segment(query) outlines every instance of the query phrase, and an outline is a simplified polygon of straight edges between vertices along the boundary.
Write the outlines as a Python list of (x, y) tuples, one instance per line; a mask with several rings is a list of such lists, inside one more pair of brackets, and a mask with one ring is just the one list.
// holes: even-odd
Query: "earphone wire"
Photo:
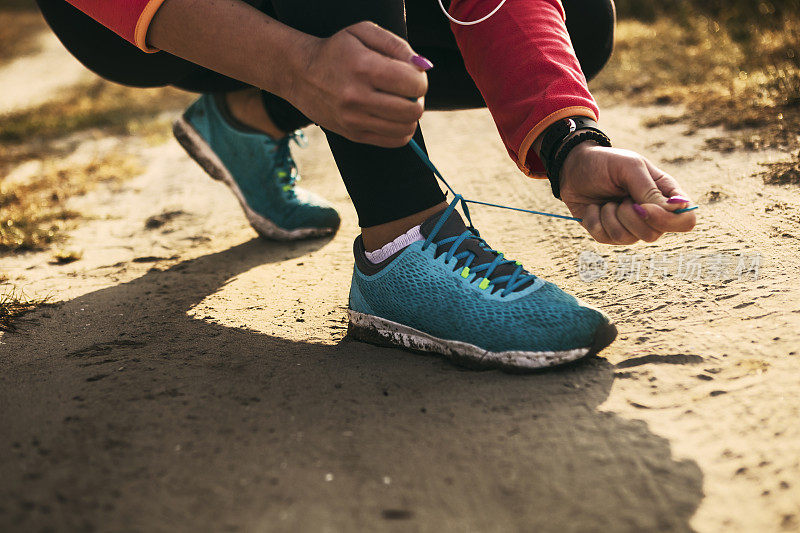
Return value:
[(449, 20), (454, 23), (460, 25), (465, 26), (469, 26), (478, 24), (487, 20), (499, 11), (506, 2), (508, 0), (501, 0), (499, 4), (490, 13), (479, 19), (472, 21), (462, 21), (457, 19), (450, 15), (448, 11), (443, 4), (443, 0), (438, 0), (438, 3), (442, 11)]
[[(423, 149), (412, 139), (408, 145), (424, 163), (455, 197), (459, 199), (467, 217), (471, 225), (471, 219), (467, 205), (469, 203), (493, 207), (555, 218), (575, 221), (581, 223), (583, 219), (564, 215), (514, 207), (468, 199), (455, 191), (446, 180)], [(696, 210), (700, 207), (698, 206), (692, 206), (673, 211), (673, 214), (679, 214)]]

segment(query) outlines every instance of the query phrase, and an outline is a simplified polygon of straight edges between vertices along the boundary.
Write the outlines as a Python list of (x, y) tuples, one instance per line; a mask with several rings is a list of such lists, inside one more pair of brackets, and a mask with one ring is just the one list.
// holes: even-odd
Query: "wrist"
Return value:
[(549, 126), (541, 137), (541, 142), (537, 142), (541, 159), (547, 172), (553, 194), (556, 198), (560, 198), (560, 177), (566, 159), (577, 146), (588, 140), (592, 140), (604, 146), (611, 146), (610, 140), (599, 128), (597, 124), (593, 119), (582, 116), (575, 116), (557, 121)]
[(308, 78), (312, 69), (313, 59), (324, 40), (298, 31), (297, 34), (292, 36), (291, 43), (286, 50), (284, 67), (282, 72), (276, 79), (277, 84), (274, 93), (295, 105), (297, 101), (301, 97), (302, 89), (308, 82)]
[(560, 173), (560, 184), (563, 185), (566, 179), (575, 175), (578, 174), (577, 170), (594, 149), (600, 145), (595, 141), (590, 139), (582, 142), (570, 151), (565, 160)]

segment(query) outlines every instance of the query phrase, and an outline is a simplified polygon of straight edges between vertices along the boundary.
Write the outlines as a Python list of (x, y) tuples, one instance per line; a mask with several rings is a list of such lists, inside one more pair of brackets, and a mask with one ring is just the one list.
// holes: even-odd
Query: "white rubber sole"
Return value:
[(348, 310), (349, 320), (348, 335), (358, 340), (379, 345), (397, 346), (414, 351), (440, 354), (458, 363), (481, 368), (497, 368), (521, 371), (541, 369), (566, 364), (596, 353), (610, 344), (616, 336), (616, 329), (612, 324), (608, 324), (608, 328), (599, 330), (592, 346), (563, 351), (545, 351), (541, 352), (519, 351), (492, 352), (468, 343), (437, 338), (413, 328), (375, 316)]
[(299, 228), (292, 230), (283, 229), (250, 208), (233, 177), (220, 159), (197, 131), (184, 117), (180, 117), (173, 125), (173, 132), (177, 140), (186, 151), (205, 171), (211, 177), (226, 184), (233, 192), (241, 205), (249, 222), (258, 234), (265, 238), (274, 240), (289, 241), (325, 236), (332, 234), (334, 230), (330, 228)]

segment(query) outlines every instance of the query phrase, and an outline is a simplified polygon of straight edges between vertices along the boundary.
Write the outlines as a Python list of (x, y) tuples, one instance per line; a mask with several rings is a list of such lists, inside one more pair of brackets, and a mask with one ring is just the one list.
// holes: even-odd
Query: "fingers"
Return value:
[(420, 119), (424, 111), (424, 103), (422, 99), (411, 101), (406, 99), (393, 97), (382, 93), (374, 93), (368, 97), (366, 101), (362, 103), (360, 109), (369, 114), (389, 121), (412, 124), (416, 124)]
[(625, 199), (619, 206), (616, 211), (617, 218), (619, 222), (631, 235), (635, 236), (636, 240), (641, 240), (647, 242), (653, 242), (662, 236), (664, 232), (656, 229), (647, 222), (647, 212), (642, 206), (633, 203), (630, 199)]
[(641, 206), (642, 217), (650, 227), (663, 233), (670, 232), (687, 232), (692, 230), (696, 223), (696, 217), (694, 212), (676, 214), (671, 212), (687, 207), (691, 202), (688, 196), (680, 187), (677, 181), (671, 176), (654, 165), (649, 160), (642, 158), (654, 183), (659, 190), (660, 196), (664, 200), (649, 204), (644, 202)]
[(398, 36), (370, 22), (362, 22), (349, 27), (345, 30), (357, 39), (373, 53), (361, 54), (357, 68), (357, 73), (367, 80), (374, 88), (388, 93), (407, 98), (416, 99), (425, 95), (428, 88), (427, 76), (424, 71), (413, 65), (411, 61), (417, 55), (406, 41)]
[(354, 118), (354, 124), (357, 124), (356, 142), (369, 142), (362, 139), (369, 137), (384, 137), (388, 139), (393, 139), (390, 141), (384, 141), (378, 146), (387, 147), (401, 147), (406, 145), (410, 141), (417, 129), (417, 123), (403, 123), (393, 122), (369, 115), (361, 115)]
[(603, 205), (600, 209), (600, 221), (606, 233), (614, 244), (633, 244), (640, 239), (629, 231), (620, 221), (618, 212), (622, 206), (615, 203), (611, 202)]
[(356, 134), (351, 140), (359, 143), (372, 145), (384, 148), (400, 148), (407, 145), (413, 135), (407, 137), (399, 138), (395, 136), (387, 136), (371, 132), (366, 131)]
[(582, 224), (599, 243), (627, 245), (639, 241), (654, 242), (667, 232), (687, 232), (694, 228), (696, 221), (694, 212), (673, 213), (678, 210), (687, 207), (691, 202), (674, 178), (654, 165), (642, 156), (630, 151), (597, 147), (584, 152), (585, 160), (595, 165), (583, 170), (583, 190), (575, 187), (570, 190), (572, 198), (565, 200), (571, 211), (583, 219)]
[(671, 176), (657, 167), (645, 158), (644, 161), (653, 180), (662, 195), (666, 199), (663, 205), (659, 203), (665, 210), (672, 211), (687, 207), (691, 202), (688, 195), (681, 189), (679, 183)]
[[(418, 56), (404, 39), (370, 22), (363, 22), (348, 27), (327, 40), (330, 56), (326, 62), (325, 76), (321, 76), (319, 93), (324, 97), (330, 93), (335, 111), (335, 124), (329, 124), (330, 128), (355, 142), (370, 144), (388, 148), (405, 146), (413, 136), (424, 110), (424, 96), (429, 88), (425, 70), (432, 65)], [(331, 90), (331, 79), (339, 81), (341, 88)]]
[(416, 55), (408, 42), (390, 31), (386, 30), (371, 22), (365, 21), (349, 26), (346, 30), (357, 38), (367, 47), (381, 54), (406, 63), (410, 62), (412, 57)]
[(617, 160), (618, 166), (614, 170), (621, 186), (637, 204), (655, 204), (668, 211), (673, 211), (686, 207), (691, 202), (674, 178), (643, 157), (633, 154), (633, 158), (624, 158)]
[(592, 237), (598, 242), (604, 244), (616, 244), (606, 231), (601, 221), (601, 207), (596, 204), (591, 204), (586, 206), (582, 219), (581, 224)]
[(368, 76), (371, 83), (375, 88), (385, 92), (403, 97), (416, 99), (424, 96), (428, 89), (428, 79), (426, 74), (413, 65), (375, 54), (370, 54), (372, 65), (369, 66)]
[(613, 169), (621, 186), (636, 203), (641, 204), (649, 203), (666, 206), (666, 199), (662, 194), (655, 181), (646, 163), (644, 158), (637, 157), (632, 159), (622, 159), (618, 160), (618, 168)]
[(393, 148), (405, 146), (412, 138), (418, 126), (418, 122), (422, 115), (424, 108), (422, 100), (414, 101), (394, 97), (384, 94), (377, 93), (360, 105), (352, 108), (351, 112), (347, 117), (348, 121), (345, 125), (356, 131), (350, 138), (357, 142), (373, 144), (387, 148)]
[(695, 211), (676, 214), (666, 210), (658, 205), (650, 204), (643, 204), (640, 207), (644, 212), (642, 217), (647, 224), (656, 231), (663, 233), (672, 232), (686, 232), (690, 231), (695, 227), (696, 221)]
[(600, 206), (595, 204), (587, 206), (583, 214), (582, 224), (594, 239), (602, 244), (629, 245), (644, 240), (651, 243), (656, 240), (663, 234), (648, 225), (644, 219), (634, 211), (634, 204), (628, 200), (620, 204), (613, 202), (609, 202)]

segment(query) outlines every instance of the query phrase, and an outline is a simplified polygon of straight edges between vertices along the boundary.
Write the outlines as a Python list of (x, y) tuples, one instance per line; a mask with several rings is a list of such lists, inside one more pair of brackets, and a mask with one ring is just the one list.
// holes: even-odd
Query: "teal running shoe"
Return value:
[(502, 254), (491, 249), (474, 228), (467, 228), (455, 208), (461, 199), (458, 195), (451, 205), (422, 224), (419, 232), (424, 240), (418, 240), (380, 264), (373, 264), (366, 257), (361, 236), (354, 243), (355, 265), (349, 299), (349, 334), (351, 338), (375, 344), (397, 346), (416, 351), (437, 353), (467, 366), (524, 371), (564, 364), (596, 353), (611, 344), (616, 336), (616, 329), (603, 313), (580, 302), (554, 285), (527, 272), (519, 262), (506, 260)]
[(204, 95), (191, 105), (175, 123), (173, 130), (176, 138), (188, 153), (211, 177), (224, 183), (234, 192), (253, 228), (264, 238), (287, 241), (333, 234), (340, 225), (340, 218), (336, 210), (320, 196), (296, 186), (299, 177), (296, 165), (291, 155), (290, 140), (299, 143), (304, 139), (299, 131), (277, 141), (262, 133), (239, 130), (233, 127), (213, 95)]

